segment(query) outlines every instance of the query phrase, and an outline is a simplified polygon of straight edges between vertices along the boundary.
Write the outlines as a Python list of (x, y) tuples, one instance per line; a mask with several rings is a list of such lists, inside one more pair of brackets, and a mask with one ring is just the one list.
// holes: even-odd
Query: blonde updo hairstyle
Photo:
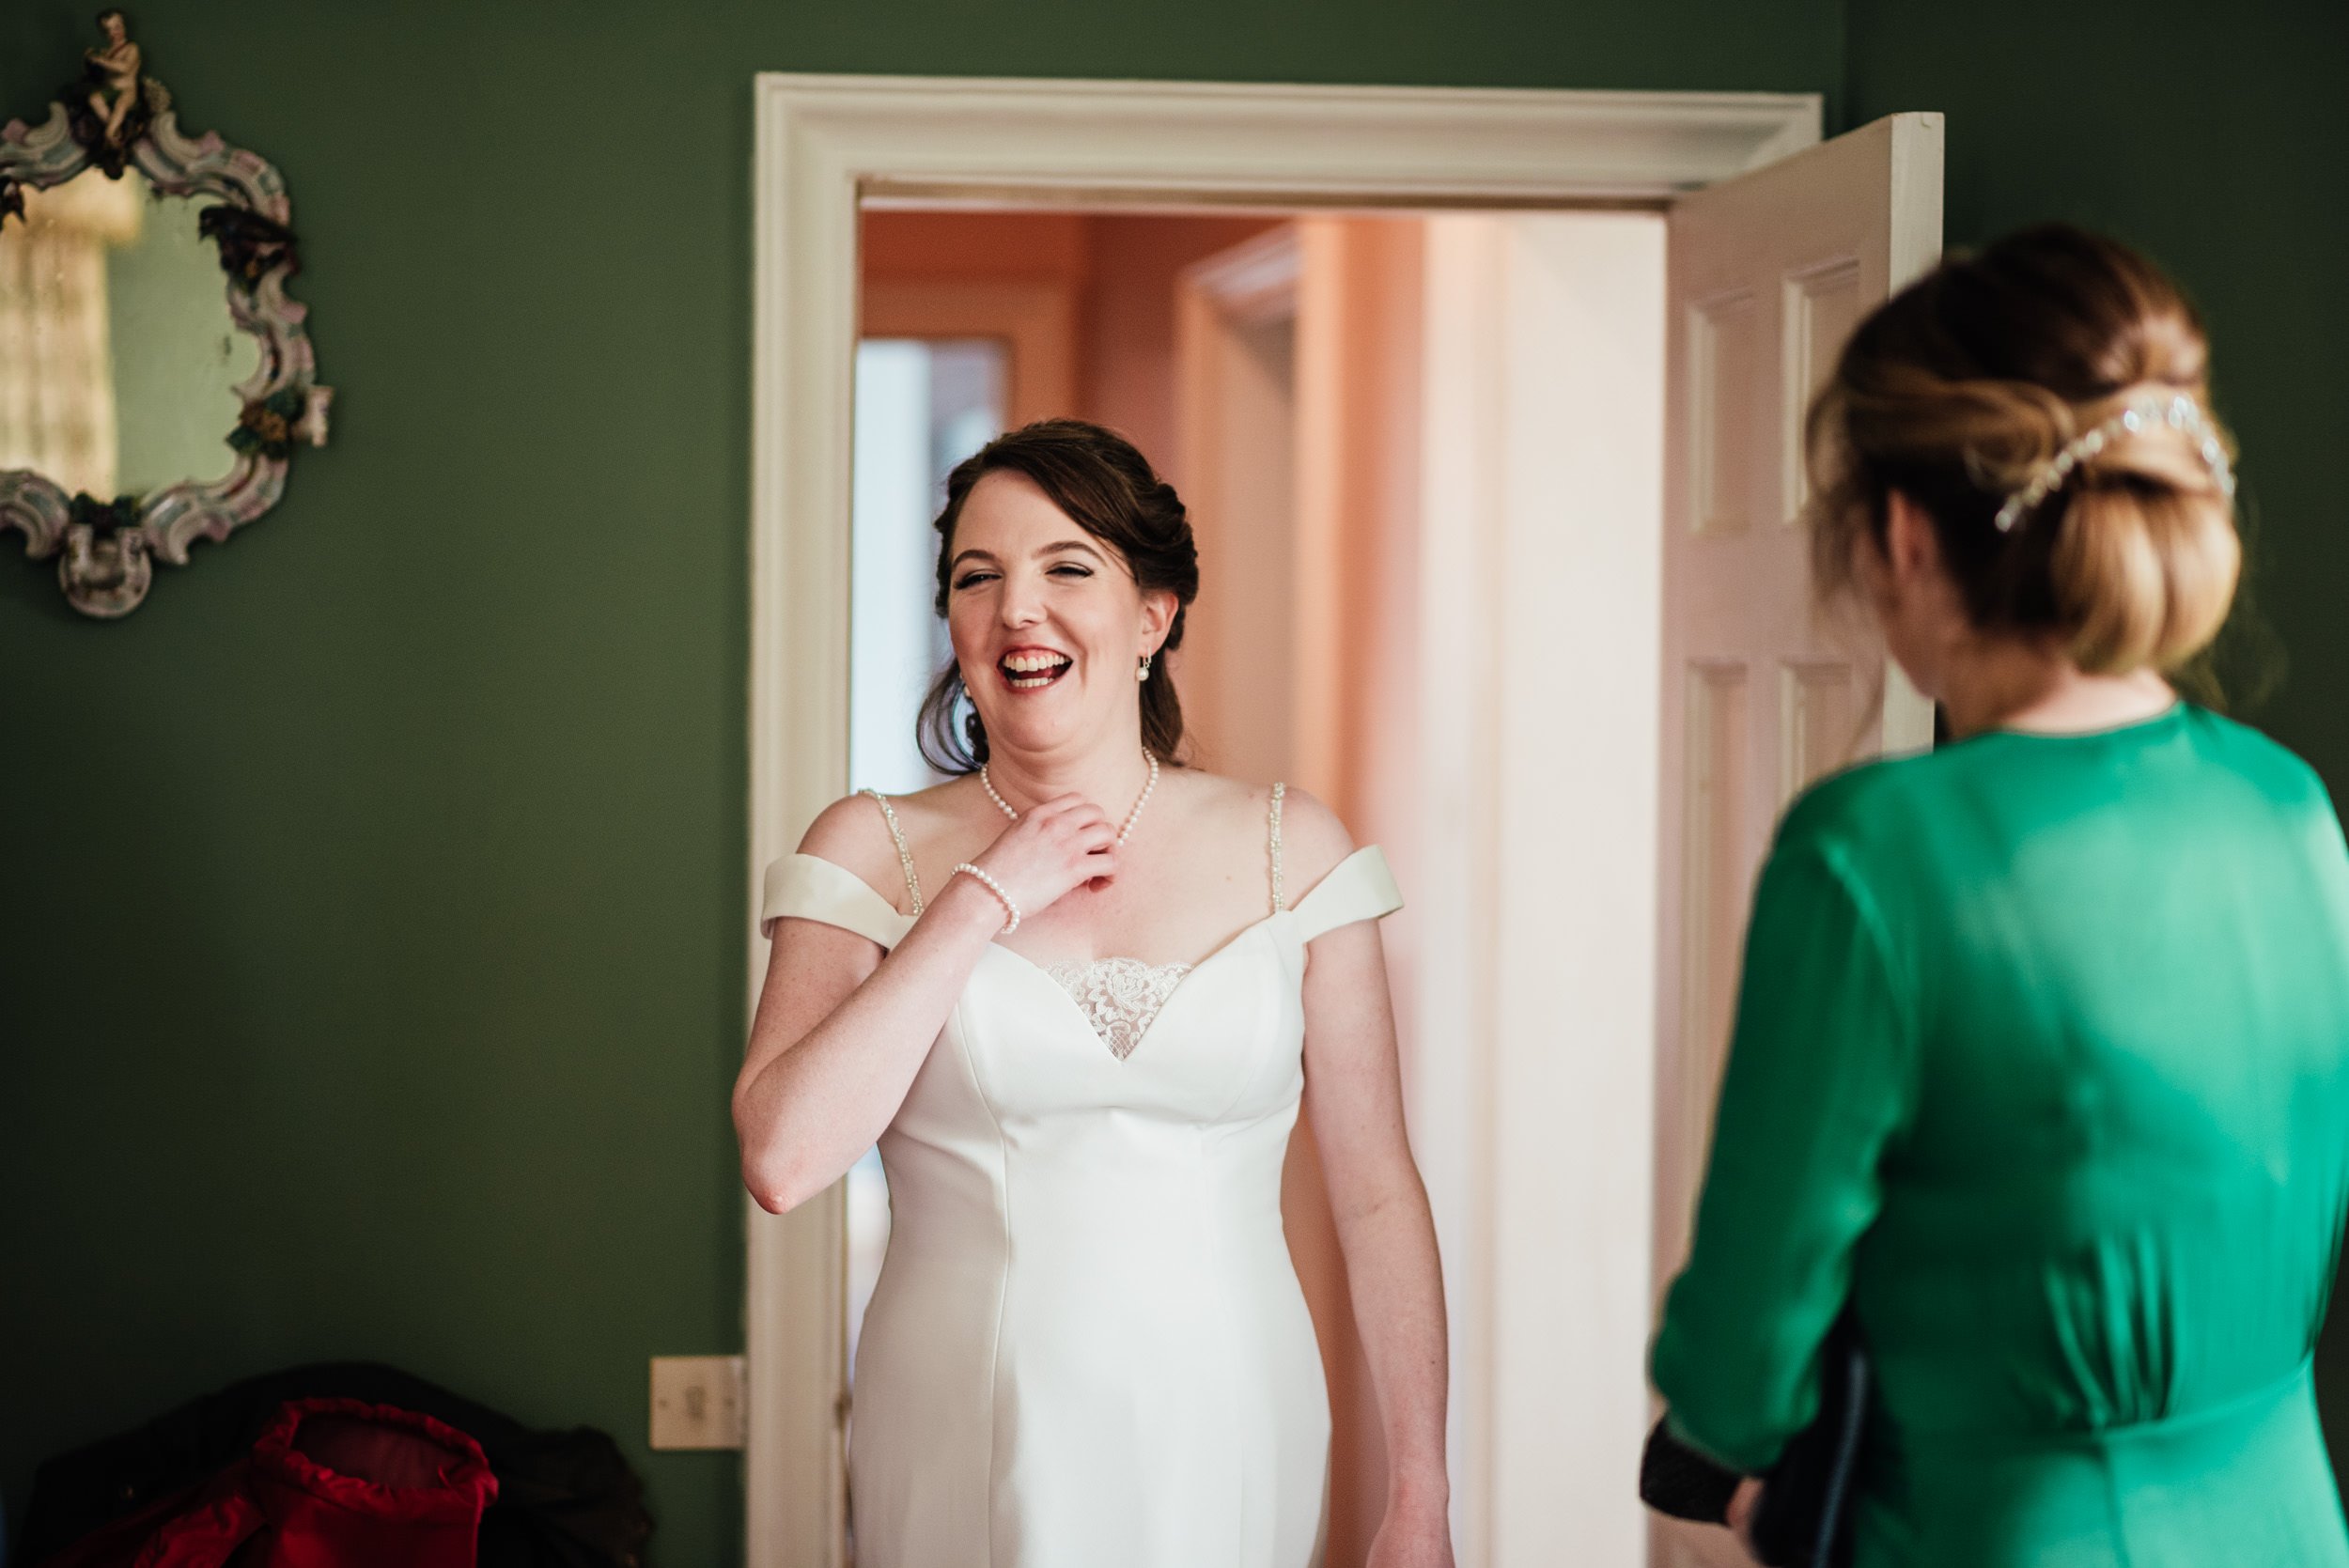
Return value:
[(2092, 675), (2174, 669), (2209, 645), (2226, 619), (2241, 568), (2231, 495), (2200, 444), (2205, 435), (2233, 445), (2207, 411), (2200, 431), (2152, 420), (2134, 431), (2118, 428), (2004, 533), (1995, 523), (2001, 506), (2043, 474), (2064, 447), (2149, 395), (2188, 395), (2207, 410), (2208, 341), (2194, 309), (2156, 266), (2116, 241), (2062, 225), (2023, 230), (1971, 256), (1950, 259), (1878, 308), (1856, 331), (1808, 416), (1814, 578), (1824, 596), (1850, 588), (1860, 540), (1885, 548), (1890, 492), (1899, 490), (1929, 517), (1972, 626), (1985, 634), (2061, 635), (2076, 665)]

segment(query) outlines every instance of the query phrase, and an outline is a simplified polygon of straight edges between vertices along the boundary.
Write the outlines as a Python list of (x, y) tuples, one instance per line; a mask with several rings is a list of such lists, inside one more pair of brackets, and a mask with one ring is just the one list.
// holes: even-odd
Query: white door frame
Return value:
[[(755, 920), (763, 866), (790, 848), (817, 812), (847, 791), (851, 377), (857, 325), (857, 215), (861, 198), (890, 196), (1034, 205), (1152, 204), (1443, 208), (1649, 206), (1779, 159), (1820, 139), (1821, 103), (1817, 95), (1601, 92), (762, 74), (755, 79), (754, 393), (746, 979), (754, 1001), (766, 963)], [(753, 1568), (832, 1568), (842, 1560), (842, 1212), (836, 1190), (779, 1219), (748, 1203), (746, 1562)], [(1491, 867), (1458, 866), (1465, 886)]]

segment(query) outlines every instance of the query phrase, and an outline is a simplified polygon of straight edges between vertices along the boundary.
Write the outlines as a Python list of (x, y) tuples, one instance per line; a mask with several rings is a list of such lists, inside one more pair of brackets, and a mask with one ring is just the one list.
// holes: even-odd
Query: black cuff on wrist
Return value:
[(1710, 1524), (1726, 1524), (1729, 1503), (1745, 1477), (1704, 1455), (1673, 1436), (1660, 1420), (1649, 1436), (1641, 1460), (1640, 1496), (1648, 1506), (1668, 1515)]

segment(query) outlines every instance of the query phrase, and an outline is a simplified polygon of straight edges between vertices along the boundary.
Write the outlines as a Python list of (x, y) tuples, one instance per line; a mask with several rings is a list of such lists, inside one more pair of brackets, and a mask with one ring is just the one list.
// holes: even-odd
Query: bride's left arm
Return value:
[[(1370, 1560), (1377, 1568), (1450, 1565), (1446, 1452), (1447, 1332), (1435, 1233), (1425, 1191), (1408, 1144), (1393, 1015), (1380, 936), (1374, 920), (1335, 926), (1311, 942), (1303, 990), (1306, 1029), (1304, 1110), (1315, 1133), (1350, 1286), (1351, 1300), (1383, 1424), (1389, 1468), (1386, 1516)], [(1292, 791), (1286, 810), (1289, 865), (1311, 874), (1291, 885), (1309, 888), (1353, 847), (1341, 823), (1319, 803)]]

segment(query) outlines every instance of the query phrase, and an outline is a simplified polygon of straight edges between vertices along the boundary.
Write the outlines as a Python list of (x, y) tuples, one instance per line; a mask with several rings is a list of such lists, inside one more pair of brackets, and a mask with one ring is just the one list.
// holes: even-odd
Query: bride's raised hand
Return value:
[(1019, 815), (972, 863), (998, 882), (1025, 917), (1041, 912), (1075, 888), (1089, 881), (1112, 878), (1116, 872), (1116, 830), (1100, 809), (1080, 794), (1070, 793), (1050, 799)]

